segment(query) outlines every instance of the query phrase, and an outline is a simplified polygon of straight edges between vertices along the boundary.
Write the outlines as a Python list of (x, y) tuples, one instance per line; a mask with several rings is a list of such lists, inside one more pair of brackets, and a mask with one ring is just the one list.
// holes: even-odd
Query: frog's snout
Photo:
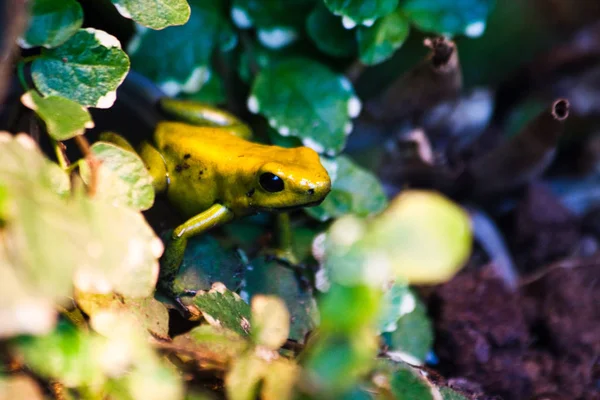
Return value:
[(312, 187), (307, 190), (307, 194), (312, 198), (314, 198), (316, 202), (324, 199), (331, 190), (331, 181), (328, 175), (325, 175), (322, 179), (315, 183), (314, 187)]

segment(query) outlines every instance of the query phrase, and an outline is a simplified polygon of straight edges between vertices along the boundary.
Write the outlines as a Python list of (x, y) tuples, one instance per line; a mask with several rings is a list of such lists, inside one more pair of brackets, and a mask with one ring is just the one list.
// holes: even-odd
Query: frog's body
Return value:
[[(250, 128), (230, 114), (207, 105), (164, 98), (161, 104), (164, 109), (195, 125), (181, 122), (163, 122), (158, 124), (152, 143), (143, 141), (138, 152), (153, 178), (153, 186), (157, 192), (165, 192), (169, 200), (188, 220), (174, 230), (161, 261), (160, 284), (163, 289), (177, 299), (184, 289), (172, 287), (189, 239), (211, 228), (259, 211), (282, 211), (319, 204), (330, 191), (331, 181), (316, 152), (306, 147), (286, 148), (255, 143), (246, 140), (251, 134)], [(114, 134), (111, 140), (125, 148), (132, 149), (126, 140)]]
[[(222, 204), (238, 218), (259, 211), (275, 211), (316, 204), (323, 200), (330, 189), (330, 178), (320, 163), (317, 153), (305, 146), (291, 149), (254, 143), (236, 136), (224, 129), (216, 127), (198, 127), (178, 122), (164, 122), (159, 124), (154, 136), (154, 147), (163, 157), (165, 171), (159, 164), (157, 172), (165, 177), (155, 176), (151, 158), (145, 160), (155, 180), (166, 179), (166, 184), (158, 181), (155, 185), (158, 189), (163, 188), (170, 202), (178, 208), (185, 217), (191, 217), (208, 209), (215, 204)], [(268, 172), (283, 180), (283, 190), (271, 193), (260, 185), (260, 176)]]

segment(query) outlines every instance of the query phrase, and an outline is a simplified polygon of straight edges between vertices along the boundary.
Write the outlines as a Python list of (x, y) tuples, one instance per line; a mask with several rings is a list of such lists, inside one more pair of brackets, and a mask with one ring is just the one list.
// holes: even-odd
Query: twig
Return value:
[(540, 271), (523, 278), (519, 282), (519, 287), (527, 286), (541, 279), (552, 272), (561, 269), (569, 269), (589, 267), (595, 267), (600, 265), (600, 252), (593, 256), (584, 258), (571, 258), (559, 261), (548, 266)]
[(100, 165), (100, 161), (95, 157), (91, 151), (89, 143), (86, 138), (82, 135), (75, 136), (75, 141), (81, 152), (84, 156), (87, 161), (90, 168), (90, 181), (87, 187), (87, 191), (89, 196), (91, 197), (95, 196), (97, 190), (98, 180), (98, 170)]

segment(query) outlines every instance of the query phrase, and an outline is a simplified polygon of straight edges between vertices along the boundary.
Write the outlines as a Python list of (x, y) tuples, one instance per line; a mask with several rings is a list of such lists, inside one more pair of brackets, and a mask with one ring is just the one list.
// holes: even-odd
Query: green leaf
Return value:
[(486, 24), (486, 20), (494, 5), (495, 0), (403, 0), (400, 5), (401, 9), (414, 25), (423, 30), (449, 35), (460, 34), (465, 34), (470, 37), (477, 37), (482, 35), (485, 29)]
[(215, 282), (221, 282), (226, 286), (235, 290), (240, 286), (243, 276), (243, 265), (238, 255), (233, 251), (224, 249), (218, 241), (209, 235), (202, 235), (190, 239), (186, 248), (183, 260), (180, 266), (179, 271), (174, 283), (175, 287), (185, 290), (209, 290)]
[(376, 21), (374, 25), (370, 27), (359, 27), (357, 30), (357, 39), (359, 48), (360, 60), (367, 65), (374, 65), (382, 62), (390, 58), (404, 43), (408, 36), (410, 29), (410, 23), (406, 16), (399, 10), (397, 10)]
[(34, 90), (30, 90), (21, 97), (21, 102), (27, 107), (35, 111), (38, 116), (45, 122), (48, 134), (54, 139), (58, 141), (67, 140), (84, 133), (85, 129), (90, 129), (94, 127), (94, 124), (88, 110), (72, 100), (56, 96), (42, 97)]
[(271, 362), (265, 373), (261, 390), (261, 398), (264, 399), (291, 400), (297, 398), (294, 392), (295, 384), (301, 371), (300, 367), (294, 362), (281, 357)]
[(228, 400), (253, 400), (257, 398), (259, 388), (259, 384), (263, 377), (268, 367), (267, 361), (254, 355), (250, 352), (243, 356), (238, 358), (225, 376), (225, 387)]
[(123, 81), (129, 69), (129, 60), (126, 54), (122, 51), (118, 39), (102, 31), (90, 28), (80, 30), (66, 42), (58, 48), (43, 51), (40, 57), (33, 62), (32, 69), (32, 77), (35, 84), (42, 94), (46, 96), (59, 96), (67, 98), (85, 106), (101, 108), (110, 108), (116, 99), (116, 89)]
[(200, 325), (184, 335), (177, 336), (173, 341), (173, 345), (194, 353), (194, 357), (202, 363), (205, 369), (208, 362), (218, 367), (223, 367), (241, 355), (250, 345), (249, 341), (245, 338), (230, 330), (220, 327), (209, 325)]
[(440, 283), (450, 279), (462, 266), (470, 253), (472, 240), (470, 220), (466, 212), (444, 197), (433, 192), (419, 191), (407, 191), (395, 198), (384, 212), (368, 220), (363, 220), (355, 216), (347, 215), (337, 220), (328, 231), (325, 243), (325, 267), (331, 280), (348, 285), (365, 284), (378, 287), (392, 280), (403, 280), (409, 283), (420, 284)]
[[(345, 286), (337, 284), (333, 284), (332, 286), (319, 304), (321, 323), (320, 329), (329, 332), (341, 333), (351, 335), (356, 331), (376, 321), (380, 312), (382, 294), (379, 288), (373, 288), (365, 285), (359, 286)], [(339, 312), (342, 308), (345, 312)]]
[(183, 95), (182, 97), (186, 100), (196, 101), (196, 102), (213, 104), (214, 105), (226, 103), (227, 98), (223, 81), (221, 77), (216, 73), (214, 72), (210, 74), (208, 79), (198, 92)]
[(336, 15), (340, 15), (344, 17), (344, 25), (348, 30), (358, 24), (362, 24), (368, 26), (372, 25), (375, 20), (392, 12), (398, 5), (398, 0), (325, 0), (325, 3), (331, 12)]
[(58, 46), (74, 35), (81, 26), (83, 21), (83, 12), (81, 7), (77, 1), (73, 0), (35, 0), (30, 10), (29, 26), (23, 37), (18, 40), (19, 46), (25, 49), (38, 46), (42, 46), (49, 48)]
[(296, 27), (300, 28), (304, 22), (306, 17), (314, 5), (317, 0), (297, 0), (275, 1), (253, 0), (234, 0), (232, 6), (231, 13), (231, 17), (233, 21), (238, 28), (245, 29), (254, 26), (261, 28), (286, 27)]
[(413, 311), (416, 305), (416, 299), (406, 284), (400, 283), (395, 283), (385, 291), (382, 301), (382, 309), (378, 324), (379, 332), (391, 332), (397, 330), (397, 322), (400, 317)]
[(221, 283), (218, 282), (212, 285), (211, 291), (199, 291), (193, 299), (193, 305), (201, 311), (204, 317), (211, 325), (224, 328), (229, 329), (243, 336), (249, 336), (250, 328), (251, 311), (250, 306), (241, 299), (239, 295), (229, 290)]
[(332, 160), (322, 159), (324, 165), (333, 181), (331, 192), (319, 206), (303, 209), (307, 214), (321, 221), (325, 221), (332, 218), (336, 218), (349, 213), (361, 216), (367, 216), (381, 211), (387, 206), (387, 198), (379, 181), (372, 173), (359, 166), (346, 156), (342, 155)]
[(355, 95), (350, 82), (342, 76), (334, 73), (315, 61), (297, 58), (287, 60), (260, 72), (254, 81), (248, 103), (248, 107), (251, 112), (263, 114), (268, 120), (270, 125), (284, 136), (293, 136), (301, 138), (304, 144), (318, 152), (333, 155), (338, 153), (344, 148), (347, 136), (352, 130), (350, 119), (356, 117), (360, 113), (361, 103)]
[(434, 397), (432, 390), (436, 390), (424, 378), (420, 377), (416, 371), (409, 367), (405, 367), (396, 371), (390, 382), (391, 386), (391, 392), (394, 394), (395, 398), (402, 399), (434, 400), (438, 396)]
[(130, 18), (142, 25), (150, 28), (159, 30), (172, 25), (181, 25), (186, 23), (190, 16), (190, 8), (186, 0), (111, 0), (121, 15), (126, 18)]
[(316, 327), (318, 312), (316, 307), (316, 303), (310, 290), (302, 286), (293, 270), (286, 266), (280, 264), (276, 261), (267, 262), (263, 257), (258, 257), (252, 261), (245, 274), (246, 284), (244, 290), (248, 293), (251, 300), (254, 296), (259, 294), (274, 295), (281, 297), (285, 302), (285, 304), (291, 315), (291, 323), (289, 335), (291, 339), (303, 342), (306, 334), (311, 331)]
[(306, 23), (306, 29), (309, 36), (320, 50), (329, 55), (339, 57), (345, 57), (352, 56), (356, 50), (356, 44), (353, 33), (342, 26), (341, 18), (334, 16), (320, 1), (307, 18)]
[[(104, 142), (96, 142), (91, 147), (91, 151), (102, 163), (99, 169), (97, 192), (98, 197), (114, 204), (123, 205), (138, 210), (147, 210), (154, 204), (155, 193), (152, 183), (152, 178), (140, 157), (136, 154), (110, 143)], [(89, 168), (86, 162), (81, 163), (82, 175), (87, 182), (89, 179)]]
[(273, 350), (279, 349), (288, 339), (290, 327), (290, 315), (285, 304), (280, 298), (273, 296), (258, 295), (253, 297), (251, 305), (252, 311), (252, 333), (255, 343), (265, 346)]
[(169, 316), (166, 307), (161, 303), (152, 297), (140, 298), (126, 298), (112, 294), (94, 294), (75, 291), (75, 299), (79, 308), (89, 316), (92, 317), (98, 313), (108, 310), (121, 312), (130, 314), (137, 322), (139, 326), (156, 337), (163, 338), (168, 338), (168, 332)]
[(395, 352), (402, 359), (413, 364), (423, 363), (433, 344), (433, 332), (431, 323), (427, 315), (427, 310), (424, 304), (416, 297), (415, 302), (414, 310), (407, 314), (402, 315), (396, 322), (396, 329), (392, 332), (388, 332), (382, 335), (389, 347), (388, 354), (393, 357)]
[(223, 52), (231, 49), (237, 44), (237, 37), (231, 26), (225, 17), (218, 2), (195, 0), (190, 0), (191, 14), (189, 20), (185, 25), (166, 28), (160, 31), (144, 29), (138, 29), (137, 33), (128, 46), (128, 52), (131, 56), (132, 68), (157, 83), (166, 94), (174, 96), (181, 92), (188, 93), (194, 93), (201, 89), (211, 76), (212, 72), (210, 68), (212, 54), (218, 46)]

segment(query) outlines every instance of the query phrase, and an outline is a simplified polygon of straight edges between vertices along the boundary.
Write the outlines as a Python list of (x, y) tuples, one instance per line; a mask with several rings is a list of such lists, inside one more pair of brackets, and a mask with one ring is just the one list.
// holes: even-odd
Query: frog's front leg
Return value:
[(191, 218), (184, 223), (180, 225), (174, 230), (161, 259), (161, 264), (159, 280), (159, 288), (169, 296), (172, 297), (181, 305), (179, 298), (182, 294), (186, 294), (185, 288), (175, 287), (174, 282), (182, 262), (187, 245), (189, 239), (202, 233), (209, 229), (226, 223), (232, 220), (234, 215), (228, 208), (220, 204), (215, 204), (205, 211)]

